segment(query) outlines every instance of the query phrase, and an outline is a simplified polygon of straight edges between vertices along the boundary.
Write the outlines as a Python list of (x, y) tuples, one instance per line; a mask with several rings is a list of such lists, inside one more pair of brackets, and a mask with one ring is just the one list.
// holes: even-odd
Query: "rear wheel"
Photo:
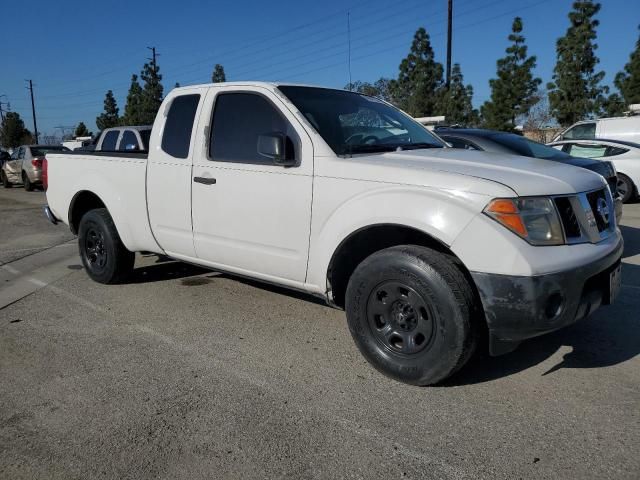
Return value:
[(0, 170), (0, 177), (4, 188), (12, 188), (12, 184), (9, 181), (4, 172), (5, 171)]
[(626, 203), (634, 199), (635, 195), (635, 187), (631, 179), (622, 173), (618, 173), (617, 186), (617, 192), (623, 203)]
[(371, 255), (358, 266), (350, 279), (346, 295), (346, 310), (349, 327), (356, 345), (371, 364), (384, 374), (402, 382), (417, 385), (430, 385), (442, 381), (464, 365), (474, 351), (477, 338), (476, 307), (473, 290), (463, 273), (449, 256), (424, 247), (408, 245), (389, 248)]
[(33, 191), (34, 189), (33, 183), (30, 181), (28, 176), (25, 171), (24, 173), (23, 171), (22, 176), (22, 177), (24, 188), (27, 191)]
[(111, 216), (105, 208), (90, 210), (82, 218), (79, 225), (78, 234), (79, 248), (82, 262), (88, 275), (96, 282), (107, 284), (119, 283), (132, 271), (135, 257), (134, 253), (128, 251), (122, 243)]

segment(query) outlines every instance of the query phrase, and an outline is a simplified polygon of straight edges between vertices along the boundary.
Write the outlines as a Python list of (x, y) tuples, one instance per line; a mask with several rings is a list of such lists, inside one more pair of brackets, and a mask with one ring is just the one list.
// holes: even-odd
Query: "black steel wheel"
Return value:
[(121, 240), (114, 223), (106, 208), (102, 208), (89, 211), (81, 219), (78, 230), (78, 242), (81, 259), (87, 273), (95, 281), (106, 284), (117, 283), (123, 280), (133, 269), (135, 255), (126, 249)]
[(367, 316), (372, 333), (380, 345), (392, 352), (407, 355), (412, 355), (418, 353), (430, 345), (436, 330), (437, 326), (434, 322), (435, 317), (429, 304), (423, 297), (410, 286), (398, 281), (388, 281), (382, 283), (371, 291), (367, 305)]
[(374, 367), (391, 378), (414, 385), (431, 385), (442, 381), (460, 369), (471, 356), (475, 348), (483, 319), (477, 296), (460, 265), (449, 255), (422, 246), (404, 245), (385, 249), (377, 252), (366, 259), (356, 268), (349, 281), (345, 298), (347, 318), (350, 331), (359, 350)]

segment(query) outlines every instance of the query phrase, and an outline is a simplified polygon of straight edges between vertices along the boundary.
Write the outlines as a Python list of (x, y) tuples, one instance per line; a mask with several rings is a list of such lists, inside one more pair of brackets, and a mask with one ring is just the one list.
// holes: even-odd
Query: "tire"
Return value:
[(0, 175), (2, 182), (3, 187), (9, 189), (7, 188), (12, 188), (13, 185), (10, 183), (4, 172), (5, 171), (0, 171)]
[(25, 190), (30, 192), (34, 190), (34, 186), (32, 182), (29, 179), (28, 175), (24, 172), (23, 172), (22, 176), (24, 188)]
[(81, 219), (78, 230), (78, 242), (81, 259), (86, 271), (90, 278), (99, 283), (108, 284), (120, 283), (130, 274), (133, 269), (135, 254), (127, 250), (122, 243), (112, 218), (105, 207), (88, 211)]
[(349, 328), (357, 347), (369, 362), (382, 373), (401, 382), (419, 386), (432, 385), (442, 381), (460, 369), (471, 356), (476, 346), (479, 328), (477, 303), (473, 288), (451, 257), (425, 247), (406, 245), (384, 249), (365, 259), (355, 270), (349, 281), (346, 294), (346, 311)]
[(627, 203), (635, 199), (636, 190), (632, 180), (628, 177), (622, 173), (618, 173), (617, 187), (618, 193), (623, 203)]

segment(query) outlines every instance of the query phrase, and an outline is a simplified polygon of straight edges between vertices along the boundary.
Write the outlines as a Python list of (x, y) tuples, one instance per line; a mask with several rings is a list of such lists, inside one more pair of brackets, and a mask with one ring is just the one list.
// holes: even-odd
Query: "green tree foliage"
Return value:
[(24, 144), (28, 144), (33, 142), (33, 138), (30, 131), (25, 128), (25, 125), (19, 114), (15, 112), (7, 112), (0, 127), (0, 144), (6, 148), (14, 148)]
[(636, 104), (640, 103), (640, 38), (639, 38), (633, 51), (630, 56), (630, 61), (625, 65), (624, 70), (616, 75), (614, 83), (620, 92), (624, 102), (627, 106), (631, 104)]
[(104, 105), (104, 112), (96, 118), (96, 125), (100, 131), (101, 130), (113, 127), (118, 125), (120, 121), (119, 112), (115, 98), (114, 98), (112, 90), (108, 90), (105, 96)]
[(626, 109), (626, 105), (624, 99), (617, 93), (613, 93), (607, 97), (604, 101), (602, 106), (604, 114), (608, 117), (622, 116)]
[(484, 125), (488, 128), (508, 131), (514, 129), (517, 116), (526, 115), (532, 106), (539, 100), (536, 94), (538, 87), (541, 83), (541, 79), (534, 77), (532, 71), (536, 65), (536, 56), (528, 56), (525, 38), (522, 34), (523, 26), (521, 18), (515, 17), (512, 26), (512, 32), (508, 38), (511, 44), (506, 50), (506, 56), (497, 61), (497, 78), (489, 80), (492, 98), (481, 107), (481, 111)]
[(386, 101), (391, 101), (392, 99), (390, 88), (390, 84), (392, 80), (382, 77), (372, 84), (368, 82), (356, 81), (345, 86), (344, 89), (379, 98)]
[(458, 124), (468, 126), (475, 126), (478, 122), (478, 111), (474, 110), (472, 105), (473, 89), (471, 85), (464, 85), (464, 80), (460, 65), (456, 62), (452, 67), (450, 88), (442, 87), (436, 110), (439, 115), (444, 115), (448, 124)]
[(132, 75), (130, 88), (127, 96), (124, 115), (121, 120), (121, 124), (126, 125), (139, 125), (143, 123), (141, 114), (143, 90), (138, 81), (138, 78), (136, 74)]
[(77, 137), (91, 136), (91, 134), (84, 123), (80, 122), (77, 126), (74, 134), (76, 138)]
[(569, 14), (570, 25), (565, 35), (557, 40), (556, 46), (557, 60), (553, 76), (553, 82), (548, 84), (550, 105), (553, 114), (559, 123), (564, 126), (570, 125), (589, 116), (599, 113), (601, 107), (605, 100), (603, 94), (607, 91), (600, 83), (605, 75), (603, 71), (598, 72), (594, 71), (599, 61), (595, 53), (597, 46), (595, 40), (597, 36), (596, 31), (599, 21), (593, 18), (599, 11), (602, 5), (589, 1), (574, 1), (573, 9)]
[(141, 101), (139, 112), (139, 124), (152, 124), (159, 109), (162, 102), (163, 96), (162, 76), (159, 72), (159, 67), (153, 64), (145, 63), (141, 75), (141, 79), (144, 83), (142, 90)]
[(436, 114), (439, 91), (443, 84), (443, 66), (434, 60), (434, 55), (429, 36), (424, 28), (419, 28), (415, 33), (409, 54), (401, 63), (399, 67), (399, 74), (397, 80), (393, 80), (390, 85), (391, 95), (395, 104), (414, 117), (428, 116)]
[(219, 83), (226, 82), (226, 75), (224, 69), (224, 67), (220, 64), (216, 64), (212, 73), (212, 82), (215, 83)]

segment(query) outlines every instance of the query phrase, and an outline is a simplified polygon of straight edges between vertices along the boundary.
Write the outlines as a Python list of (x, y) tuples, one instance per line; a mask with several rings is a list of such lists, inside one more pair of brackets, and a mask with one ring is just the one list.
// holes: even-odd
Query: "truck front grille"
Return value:
[(580, 226), (570, 201), (568, 197), (559, 197), (554, 199), (559, 213), (567, 239), (581, 238), (581, 233)]
[(558, 196), (553, 199), (563, 227), (567, 244), (586, 243), (598, 243), (615, 233), (615, 209), (612, 195), (608, 186), (594, 191), (567, 196)]

